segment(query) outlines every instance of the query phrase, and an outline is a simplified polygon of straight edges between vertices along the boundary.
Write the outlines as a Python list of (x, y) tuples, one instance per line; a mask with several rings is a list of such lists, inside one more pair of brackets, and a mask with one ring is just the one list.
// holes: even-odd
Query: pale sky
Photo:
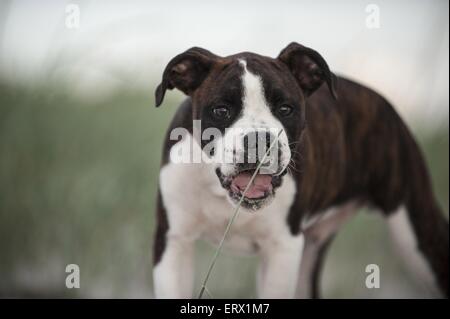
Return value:
[[(419, 0), (353, 1), (191, 1), (172, 0), (168, 1), (33, 1), (19, 0), (0, 2), (0, 70), (2, 78), (13, 81), (46, 81), (49, 77), (70, 80), (76, 92), (84, 94), (101, 94), (120, 86), (131, 86), (151, 89), (159, 79), (166, 64), (174, 56), (192, 46), (201, 46), (219, 55), (226, 55), (244, 51), (250, 51), (274, 57), (292, 40), (315, 49), (324, 56), (333, 71), (359, 81), (375, 89), (389, 99), (402, 114), (413, 121), (434, 125), (441, 123), (448, 117), (449, 93), (449, 27), (448, 2), (444, 0), (423, 1)], [(80, 28), (71, 30), (65, 26), (67, 4), (77, 4), (80, 10)], [(371, 29), (366, 26), (366, 6), (372, 3), (380, 9), (380, 29)]]

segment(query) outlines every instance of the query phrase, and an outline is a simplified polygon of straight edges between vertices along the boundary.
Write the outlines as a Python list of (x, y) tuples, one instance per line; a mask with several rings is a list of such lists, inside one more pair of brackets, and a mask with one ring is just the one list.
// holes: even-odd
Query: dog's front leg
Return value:
[(168, 235), (166, 241), (166, 245), (161, 259), (158, 264), (154, 267), (153, 273), (155, 297), (158, 298), (192, 298), (193, 288), (194, 267), (193, 263), (194, 247), (194, 239)]
[(304, 243), (304, 236), (301, 234), (294, 237), (286, 235), (283, 239), (270, 240), (265, 243), (261, 250), (262, 256), (262, 261), (258, 275), (258, 292), (259, 298), (293, 298), (295, 294), (296, 286)]

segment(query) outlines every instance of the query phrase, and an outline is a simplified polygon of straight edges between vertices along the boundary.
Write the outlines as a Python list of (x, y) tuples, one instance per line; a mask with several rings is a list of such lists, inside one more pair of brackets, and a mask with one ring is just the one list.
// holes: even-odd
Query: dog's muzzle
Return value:
[[(275, 195), (275, 189), (281, 185), (283, 175), (287, 172), (279, 161), (281, 154), (281, 148), (279, 142), (275, 142), (276, 137), (269, 132), (265, 131), (262, 132), (254, 131), (243, 136), (242, 148), (238, 151), (234, 151), (234, 163), (222, 165), (216, 168), (216, 172), (221, 184), (228, 192), (229, 196), (233, 202), (238, 202), (244, 195), (242, 206), (252, 210), (256, 210), (260, 208), (265, 204), (269, 203), (270, 199)], [(259, 167), (260, 167), (258, 172), (252, 182), (252, 177), (255, 171)], [(225, 170), (223, 166), (227, 166)]]

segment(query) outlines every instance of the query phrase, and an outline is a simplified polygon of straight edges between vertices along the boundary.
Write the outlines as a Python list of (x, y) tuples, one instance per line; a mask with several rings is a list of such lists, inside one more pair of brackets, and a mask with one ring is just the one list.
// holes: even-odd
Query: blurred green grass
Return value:
[[(71, 96), (69, 88), (57, 85), (21, 86), (0, 83), (0, 297), (152, 297), (151, 252), (154, 221), (154, 203), (163, 136), (180, 97), (170, 95), (162, 108), (154, 108), (152, 91), (145, 92), (128, 89), (116, 91), (110, 95), (95, 99)], [(325, 297), (381, 297), (421, 296), (421, 290), (405, 273), (389, 244), (383, 222), (375, 214), (360, 214), (338, 235), (326, 264), (323, 283)], [(220, 259), (209, 286), (216, 297), (255, 297), (254, 274), (256, 267), (256, 257), (237, 257), (225, 253)], [(442, 129), (429, 134), (421, 134), (419, 138), (431, 169), (434, 185), (443, 208), (448, 212), (448, 124)], [(378, 263), (382, 269), (382, 289), (369, 291), (363, 287), (365, 275), (364, 268), (367, 263)], [(81, 271), (81, 289), (65, 289), (65, 266), (71, 263), (79, 264)], [(197, 257), (197, 287), (213, 252), (209, 245), (200, 242)]]

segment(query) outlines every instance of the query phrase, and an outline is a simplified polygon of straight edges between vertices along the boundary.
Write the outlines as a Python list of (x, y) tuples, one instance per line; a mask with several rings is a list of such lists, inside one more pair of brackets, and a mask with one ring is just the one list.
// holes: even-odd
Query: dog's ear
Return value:
[(158, 86), (155, 92), (156, 107), (158, 107), (163, 101), (166, 90), (176, 88), (188, 95), (191, 95), (200, 85), (207, 76), (218, 57), (205, 49), (194, 47), (174, 57), (167, 65), (163, 73), (162, 81)]
[(336, 77), (330, 70), (327, 64), (321, 55), (314, 50), (294, 42), (293, 42), (280, 52), (278, 59), (286, 64), (296, 79), (306, 96), (310, 95), (321, 86), (323, 82), (325, 82), (334, 98), (337, 99), (336, 86)]

